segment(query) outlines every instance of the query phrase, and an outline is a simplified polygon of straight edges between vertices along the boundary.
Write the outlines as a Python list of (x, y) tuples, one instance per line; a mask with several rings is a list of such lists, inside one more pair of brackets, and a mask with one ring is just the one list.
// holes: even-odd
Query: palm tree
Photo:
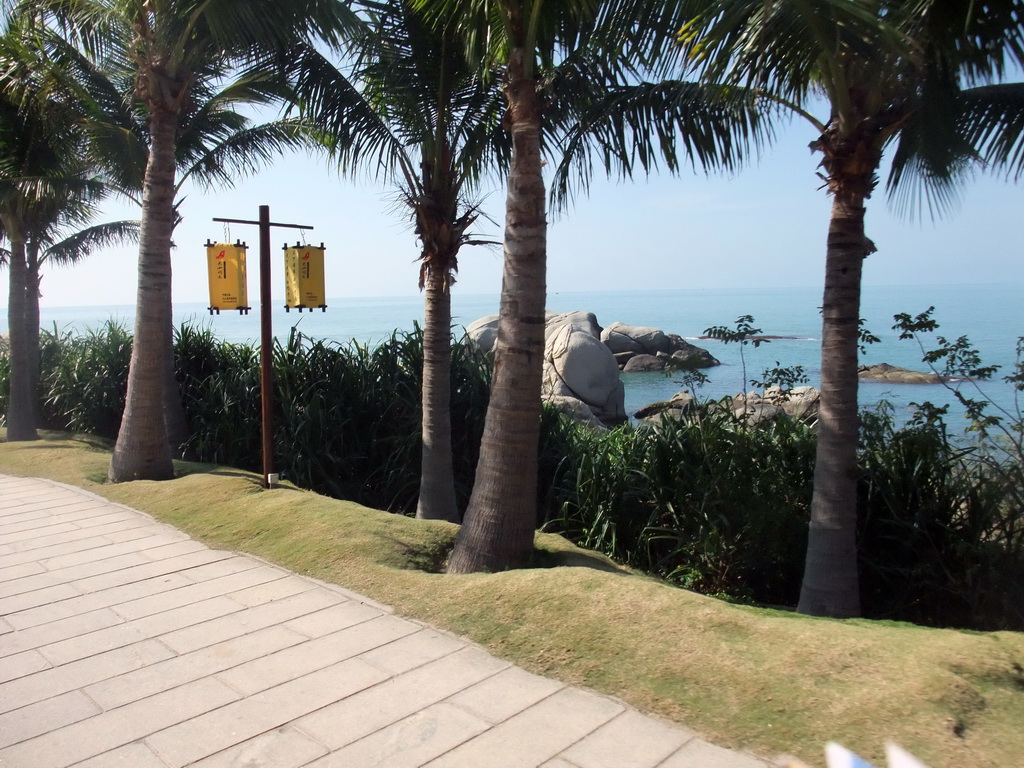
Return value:
[(0, 173), (0, 219), (11, 248), (0, 256), (0, 265), (10, 266), (9, 295), (9, 326), (12, 330), (12, 394), (8, 412), (9, 439), (35, 439), (37, 418), (39, 343), (39, 291), (42, 267), (47, 264), (71, 264), (85, 257), (94, 249), (137, 237), (137, 222), (114, 222), (92, 226), (85, 226), (97, 214), (96, 205), (112, 190), (94, 175), (95, 168), (85, 156), (85, 136), (69, 102), (52, 97), (41, 77), (47, 63), (31, 39), (15, 22), (0, 40), (0, 142), (3, 149)]
[(508, 151), (501, 125), (501, 96), (494, 79), (479, 78), (477, 65), (467, 60), (465, 46), (451, 27), (432, 27), (404, 0), (363, 3), (369, 21), (358, 43), (360, 55), (347, 76), (313, 48), (297, 61), (294, 76), (297, 99), (306, 118), (321, 128), (327, 148), (343, 170), (375, 169), (377, 175), (395, 184), (412, 215), (416, 234), (421, 244), (419, 284), (425, 295), (422, 386), (422, 456), (417, 518), (460, 521), (455, 494), (451, 437), (450, 386), (451, 346), (451, 291), (462, 245), (482, 243), (468, 231), (478, 217), (478, 208), (466, 199), (487, 167), (499, 170), (507, 163)]
[(179, 134), (186, 118), (204, 92), (213, 93), (233, 69), (269, 49), (285, 52), (288, 46), (317, 35), (334, 42), (351, 19), (346, 7), (333, 0), (306, 0), (284, 3), (266, 0), (82, 0), (73, 4), (59, 0), (32, 0), (21, 7), (24, 14), (41, 16), (45, 23), (63, 28), (100, 65), (131, 77), (134, 97), (145, 113), (148, 150), (142, 193), (138, 289), (134, 341), (125, 411), (109, 470), (111, 481), (171, 478), (173, 470), (164, 417), (164, 398), (168, 353), (171, 343), (171, 237), (176, 220), (175, 199)]
[[(456, 19), (475, 50), (474, 56), (500, 71), (506, 104), (505, 125), (511, 137), (512, 153), (507, 185), (503, 276), (494, 375), (475, 482), (464, 522), (448, 565), (449, 572), (496, 570), (523, 565), (531, 554), (537, 516), (537, 469), (546, 296), (546, 196), (542, 154), (550, 149), (610, 91), (638, 81), (644, 69), (674, 36), (676, 28), (662, 4), (635, 0), (589, 0), (542, 3), (538, 0), (511, 0), (494, 4), (476, 0), (418, 0), (418, 4), (440, 19)], [(689, 124), (689, 133), (702, 148), (709, 165), (719, 161), (719, 152), (730, 146), (719, 125)]]
[[(684, 12), (693, 20), (683, 31), (688, 55), (705, 63), (707, 76), (750, 85), (809, 121), (819, 135), (810, 148), (821, 155), (822, 176), (833, 201), (828, 233), (823, 304), (821, 404), (812, 508), (806, 564), (798, 611), (809, 614), (841, 617), (859, 615), (856, 536), (857, 365), (862, 262), (876, 249), (864, 232), (865, 202), (874, 192), (884, 151), (893, 148), (889, 190), (908, 211), (927, 203), (933, 214), (946, 210), (962, 172), (984, 154), (997, 163), (1020, 162), (1022, 85), (990, 85), (1002, 76), (1006, 58), (1024, 65), (1021, 0), (967, 3), (956, 0), (814, 0), (798, 3), (775, 0), (683, 0)], [(818, 98), (827, 101), (830, 115), (822, 121), (810, 114)]]

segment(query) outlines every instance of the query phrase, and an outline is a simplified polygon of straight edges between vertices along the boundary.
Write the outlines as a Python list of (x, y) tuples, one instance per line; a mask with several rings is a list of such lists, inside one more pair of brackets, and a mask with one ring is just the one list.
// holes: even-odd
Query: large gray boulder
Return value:
[(627, 365), (633, 356), (653, 356), (661, 359), (663, 365), (657, 366), (646, 360), (641, 363), (633, 363), (633, 368), (624, 370), (663, 370), (664, 368), (691, 369), (715, 366), (721, 364), (707, 350), (691, 344), (677, 334), (666, 334), (662, 330), (652, 327), (628, 325), (620, 322), (616, 322), (602, 330), (600, 338), (620, 362), (622, 366)]
[(578, 311), (564, 313), (556, 313), (548, 312), (545, 325), (545, 340), (549, 339), (562, 328), (568, 325), (575, 331), (585, 333), (592, 336), (596, 339), (600, 339), (602, 328), (598, 323), (596, 316), (592, 312)]
[(488, 353), (493, 350), (497, 337), (499, 315), (495, 314), (479, 318), (466, 327), (466, 336), (468, 340), (483, 352)]
[(614, 354), (624, 352), (634, 352), (638, 354), (657, 355), (658, 352), (669, 353), (669, 341), (665, 333), (659, 329), (651, 327), (629, 325), (619, 322), (614, 322), (602, 331), (600, 339)]
[(651, 424), (657, 424), (667, 419), (677, 419), (694, 414), (698, 407), (698, 400), (688, 391), (677, 392), (670, 400), (650, 404), (640, 409), (634, 414), (635, 418)]
[(563, 397), (572, 397), (588, 405), (596, 417), (606, 424), (611, 425), (624, 422), (626, 418), (624, 407), (624, 390), (613, 355), (596, 337), (587, 332), (578, 330), (571, 324), (563, 324), (547, 341), (545, 348), (542, 393), (546, 398)]
[(943, 377), (933, 372), (919, 372), (895, 366), (885, 363), (880, 363), (872, 366), (859, 366), (858, 371), (858, 376), (861, 380), (894, 383), (929, 384), (942, 383)]
[(639, 372), (662, 371), (666, 368), (666, 358), (642, 353), (632, 356), (624, 365), (621, 371), (629, 373)]

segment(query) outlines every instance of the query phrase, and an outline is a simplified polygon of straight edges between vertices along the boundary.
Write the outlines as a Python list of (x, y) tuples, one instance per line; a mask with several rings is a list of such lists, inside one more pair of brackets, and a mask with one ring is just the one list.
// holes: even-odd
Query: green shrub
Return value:
[(90, 329), (82, 333), (51, 331), (42, 331), (40, 338), (40, 385), (42, 390), (40, 411), (42, 426), (49, 428), (94, 434), (111, 439), (116, 438), (124, 408), (133, 337), (124, 326), (115, 321), (109, 321), (97, 329)]

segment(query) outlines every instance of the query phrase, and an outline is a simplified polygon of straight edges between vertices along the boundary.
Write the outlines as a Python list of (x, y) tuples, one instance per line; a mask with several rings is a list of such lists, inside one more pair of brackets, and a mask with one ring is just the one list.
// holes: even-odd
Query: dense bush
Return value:
[[(624, 426), (603, 434), (571, 423), (549, 408), (541, 420), (539, 525), (682, 586), (740, 601), (793, 606), (798, 600), (812, 487), (815, 436), (812, 428), (782, 420), (756, 430), (719, 407), (655, 426)], [(990, 421), (973, 442), (948, 437), (941, 413), (922, 406), (920, 419), (899, 428), (886, 408), (863, 414), (860, 445), (859, 542), (862, 600), (866, 616), (979, 629), (1024, 629), (1024, 472), (1016, 422), (993, 434)], [(419, 478), (422, 333), (418, 331), (394, 334), (377, 347), (316, 341), (295, 333), (275, 347), (275, 466), (298, 485), (402, 514), (414, 512)], [(192, 433), (187, 448), (197, 459), (259, 470), (261, 465), (259, 354), (254, 345), (220, 342), (209, 330), (185, 325), (175, 333), (177, 379)], [(41, 376), (43, 425), (115, 437), (123, 407), (132, 340), (124, 328), (112, 324), (84, 334), (43, 333)], [(453, 433), (457, 495), (463, 509), (471, 490), (488, 394), (490, 363), (471, 348), (455, 343), (452, 364)], [(0, 354), (0, 407), (7, 387), (6, 359)]]
[[(340, 344), (310, 339), (293, 331), (285, 343), (276, 342), (274, 352), (274, 427), (275, 467), (286, 477), (304, 488), (405, 514), (415, 512), (420, 471), (420, 384), (422, 372), (422, 332), (418, 329), (409, 333), (396, 333), (373, 349), (355, 342)], [(186, 326), (178, 331), (175, 344), (179, 385), (192, 434), (187, 448), (197, 459), (259, 470), (261, 463), (259, 350), (254, 345), (221, 343), (208, 331)], [(490, 364), (469, 346), (455, 342), (452, 353), (452, 411), (459, 416), (452, 422), (457, 497), (464, 506), (472, 485), (489, 386)]]
[(666, 420), (655, 426), (625, 426), (603, 435), (577, 429), (557, 480), (561, 503), (557, 514), (547, 521), (547, 528), (686, 587), (707, 593), (776, 604), (792, 604), (794, 589), (798, 591), (806, 542), (815, 436), (808, 427), (779, 420), (765, 429), (749, 429), (723, 409), (707, 409), (693, 418)]
[[(799, 596), (812, 494), (815, 440), (812, 428), (779, 420), (767, 429), (754, 429), (719, 408), (704, 408), (693, 418), (666, 421), (656, 426), (622, 427), (604, 435), (576, 429), (556, 478), (557, 511), (549, 516), (546, 527), (631, 565), (697, 591), (760, 604), (795, 605)], [(867, 617), (907, 620), (929, 625), (993, 629), (1024, 629), (1024, 512), (1006, 486), (1008, 473), (993, 473), (988, 462), (979, 460), (980, 446), (961, 445), (949, 440), (940, 421), (897, 428), (889, 410), (863, 413), (858, 506), (858, 540), (863, 611)]]

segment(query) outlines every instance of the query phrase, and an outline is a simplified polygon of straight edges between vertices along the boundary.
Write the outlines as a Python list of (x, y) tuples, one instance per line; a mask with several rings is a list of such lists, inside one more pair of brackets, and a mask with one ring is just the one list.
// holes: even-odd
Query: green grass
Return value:
[(553, 535), (537, 535), (538, 563), (549, 567), (455, 577), (435, 572), (455, 538), (455, 525), (417, 521), (288, 487), (264, 492), (256, 475), (226, 467), (180, 463), (175, 481), (104, 484), (110, 446), (98, 439), (48, 434), (46, 441), (0, 445), (0, 473), (52, 477), (144, 511), (217, 548), (249, 552), (296, 571), (348, 587), (394, 607), (396, 611), (464, 635), (528, 669), (619, 697), (641, 709), (680, 723), (725, 746), (742, 747), (768, 757), (787, 752), (819, 766), (824, 742), (833, 739), (880, 763), (884, 742), (897, 741), (934, 767), (993, 768), (1018, 764), (1024, 747), (1024, 635), (931, 629), (891, 622), (821, 620), (785, 612), (731, 605), (628, 572)]

